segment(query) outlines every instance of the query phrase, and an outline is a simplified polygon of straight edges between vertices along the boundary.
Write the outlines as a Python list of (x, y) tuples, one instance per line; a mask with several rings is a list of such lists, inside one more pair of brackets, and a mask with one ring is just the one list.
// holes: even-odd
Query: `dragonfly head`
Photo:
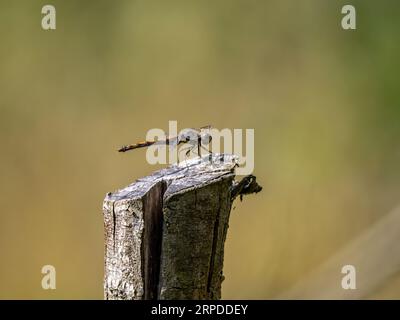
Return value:
[(196, 141), (197, 141), (197, 136), (198, 136), (195, 130), (191, 129), (187, 129), (187, 130), (182, 131), (179, 136), (179, 141), (187, 143), (187, 142)]

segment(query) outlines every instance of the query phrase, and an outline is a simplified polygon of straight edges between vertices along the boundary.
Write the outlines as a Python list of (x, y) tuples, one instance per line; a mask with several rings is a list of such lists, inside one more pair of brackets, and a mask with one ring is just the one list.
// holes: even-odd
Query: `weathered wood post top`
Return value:
[(105, 299), (221, 299), (221, 284), (223, 280), (223, 265), (224, 247), (232, 202), (236, 196), (260, 191), (261, 187), (256, 182), (254, 176), (248, 176), (238, 183), (234, 181), (237, 156), (222, 154), (212, 154), (183, 162), (158, 171), (147, 177), (140, 179), (123, 189), (107, 194), (103, 204), (105, 231), (105, 267), (104, 290)]

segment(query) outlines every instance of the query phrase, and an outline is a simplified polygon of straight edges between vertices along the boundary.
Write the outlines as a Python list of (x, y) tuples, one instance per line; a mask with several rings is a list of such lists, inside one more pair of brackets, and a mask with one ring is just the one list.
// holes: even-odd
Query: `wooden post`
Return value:
[(226, 237), (232, 201), (239, 195), (259, 192), (262, 188), (257, 184), (254, 176), (247, 176), (239, 183), (234, 181), (237, 158), (231, 155), (212, 155), (201, 158), (193, 159), (178, 165), (173, 165), (137, 181), (125, 188), (112, 193), (108, 193), (103, 204), (105, 231), (105, 264), (104, 295), (106, 299), (220, 299), (223, 270), (224, 244)]

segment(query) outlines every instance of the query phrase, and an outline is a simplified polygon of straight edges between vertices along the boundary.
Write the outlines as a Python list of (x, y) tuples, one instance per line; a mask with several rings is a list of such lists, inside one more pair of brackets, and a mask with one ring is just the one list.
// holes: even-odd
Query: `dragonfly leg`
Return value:
[(209, 157), (209, 161), (211, 164), (212, 160), (212, 151), (208, 149), (202, 145), (199, 146), (208, 153)]
[(208, 149), (202, 145), (201, 144), (201, 148), (206, 151), (208, 152), (206, 153), (212, 154), (212, 151)]
[(188, 146), (190, 147), (183, 148), (178, 151), (178, 160), (179, 158), (179, 157), (182, 151), (185, 151), (185, 161), (186, 159), (189, 155), (192, 150), (192, 146)]
[(201, 147), (202, 147), (201, 143), (201, 139), (199, 137), (197, 144), (197, 153), (200, 158), (201, 158)]

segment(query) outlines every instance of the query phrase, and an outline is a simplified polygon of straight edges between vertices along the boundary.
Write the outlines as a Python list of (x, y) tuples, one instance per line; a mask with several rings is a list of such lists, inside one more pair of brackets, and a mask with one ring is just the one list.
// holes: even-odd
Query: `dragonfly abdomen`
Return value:
[(145, 147), (147, 147), (154, 144), (157, 141), (143, 141), (145, 142), (140, 142), (136, 144), (129, 145), (121, 147), (118, 151), (120, 152), (124, 152), (135, 149)]

